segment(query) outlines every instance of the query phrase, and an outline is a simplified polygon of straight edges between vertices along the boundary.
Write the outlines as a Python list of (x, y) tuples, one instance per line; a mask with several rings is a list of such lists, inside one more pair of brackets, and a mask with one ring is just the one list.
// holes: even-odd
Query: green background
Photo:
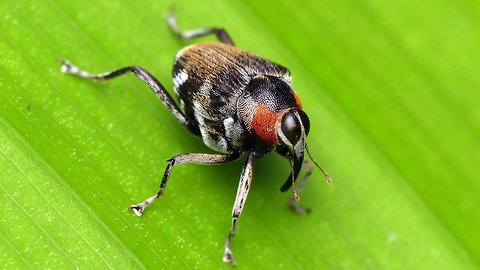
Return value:
[[(256, 162), (252, 189), (232, 245), (240, 269), (477, 269), (480, 263), (480, 184), (478, 175), (480, 160), (480, 27), (480, 5), (478, 1), (346, 1), (246, 1), (177, 1), (174, 5), (181, 29), (215, 26), (226, 27), (238, 46), (290, 67), (294, 85), (311, 120), (310, 150), (319, 163), (331, 173), (333, 180), (328, 186), (317, 170), (300, 201), (314, 210), (308, 216), (298, 216), (288, 211), (285, 203), (290, 194), (277, 192), (289, 170), (289, 163), (275, 154)], [(127, 210), (128, 205), (142, 201), (156, 190), (168, 158), (182, 152), (212, 152), (179, 124), (141, 81), (129, 75), (106, 83), (95, 83), (61, 74), (56, 59), (65, 58), (88, 70), (99, 72), (134, 64), (149, 69), (168, 89), (172, 89), (171, 66), (175, 53), (190, 42), (178, 41), (168, 30), (162, 17), (173, 4), (161, 1), (21, 1), (0, 4), (0, 206), (0, 265), (5, 268), (91, 268), (230, 269), (221, 259), (224, 241), (230, 226), (230, 215), (242, 162), (221, 166), (184, 165), (174, 168), (166, 195), (139, 219)]]

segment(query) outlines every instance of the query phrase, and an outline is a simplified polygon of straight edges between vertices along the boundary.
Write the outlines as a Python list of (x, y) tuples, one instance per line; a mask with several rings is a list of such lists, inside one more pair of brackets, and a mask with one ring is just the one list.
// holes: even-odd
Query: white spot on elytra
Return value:
[(205, 96), (209, 96), (210, 92), (211, 94), (212, 89), (211, 85), (209, 81), (205, 81), (204, 84), (201, 85), (199, 89), (199, 93)]
[(185, 104), (183, 100), (181, 98), (180, 101), (180, 107), (184, 112), (185, 110)]
[(174, 81), (174, 89), (176, 94), (178, 95), (178, 90), (180, 86), (188, 80), (188, 73), (184, 70), (182, 69), (178, 71), (174, 76), (173, 83)]
[(224, 119), (223, 123), (225, 130), (225, 136), (228, 137), (229, 137), (230, 133), (231, 135), (234, 129), (234, 121), (232, 117), (231, 117)]
[(205, 123), (205, 116), (198, 110), (202, 106), (197, 102), (193, 102), (194, 112), (194, 116), (199, 125), (200, 133), (204, 144), (212, 149), (220, 152), (227, 153), (228, 145), (226, 139), (222, 137), (217, 134), (213, 134), (214, 131)]

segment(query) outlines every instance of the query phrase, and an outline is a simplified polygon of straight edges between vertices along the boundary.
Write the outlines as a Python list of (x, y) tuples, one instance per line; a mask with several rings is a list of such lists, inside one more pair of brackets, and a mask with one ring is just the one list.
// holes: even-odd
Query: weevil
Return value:
[[(146, 208), (164, 193), (172, 168), (177, 165), (191, 163), (208, 165), (232, 162), (246, 154), (232, 211), (232, 224), (226, 240), (223, 256), (224, 261), (236, 264), (230, 245), (232, 237), (236, 234), (238, 220), (243, 210), (252, 180), (254, 160), (275, 151), (289, 160), (291, 168), (290, 174), (279, 190), (283, 192), (293, 187), (302, 167), (305, 149), (309, 155), (306, 140), (310, 127), (309, 118), (303, 110), (299, 97), (293, 89), (290, 72), (287, 68), (236, 47), (227, 32), (221, 28), (210, 28), (187, 31), (179, 31), (174, 13), (170, 13), (165, 17), (170, 30), (181, 39), (187, 40), (214, 34), (220, 42), (204, 42), (188, 46), (178, 52), (173, 63), (173, 78), (174, 90), (179, 100), (180, 107), (174, 100), (167, 90), (155, 77), (142, 67), (130, 66), (99, 74), (84, 71), (67, 61), (61, 61), (61, 71), (84, 78), (100, 81), (111, 79), (130, 72), (146, 83), (149, 87), (179, 122), (195, 135), (201, 137), (204, 144), (220, 154), (194, 153), (177, 154), (169, 160), (157, 192), (143, 202), (129, 207), (137, 216), (141, 216)], [(312, 159), (313, 163), (322, 171), (327, 181), (330, 182), (330, 176)], [(294, 187), (291, 201), (298, 200), (298, 195)], [(297, 205), (292, 205), (296, 209), (302, 209)], [(304, 180), (298, 190), (303, 187)]]

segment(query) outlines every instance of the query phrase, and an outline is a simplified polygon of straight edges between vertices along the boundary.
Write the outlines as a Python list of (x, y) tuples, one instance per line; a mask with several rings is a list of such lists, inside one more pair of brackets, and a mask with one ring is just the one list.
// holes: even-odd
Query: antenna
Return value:
[(330, 184), (331, 180), (331, 179), (330, 175), (317, 164), (317, 163), (312, 157), (306, 144), (305, 145), (306, 151), (308, 155), (311, 160), (315, 165), (316, 167), (320, 169), (324, 176), (327, 183), (328, 184)]

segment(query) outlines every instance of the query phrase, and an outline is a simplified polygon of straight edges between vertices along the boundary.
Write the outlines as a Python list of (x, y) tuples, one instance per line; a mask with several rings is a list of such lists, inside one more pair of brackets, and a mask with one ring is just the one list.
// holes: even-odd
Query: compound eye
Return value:
[(288, 111), (283, 117), (281, 125), (281, 129), (283, 133), (288, 140), (292, 145), (294, 145), (299, 141), (301, 134), (301, 125), (299, 122), (298, 118), (295, 116), (294, 111)]
[(299, 110), (297, 111), (299, 115), (303, 125), (305, 132), (306, 136), (307, 135), (309, 134), (310, 126), (310, 122), (308, 117), (306, 113), (301, 110)]

